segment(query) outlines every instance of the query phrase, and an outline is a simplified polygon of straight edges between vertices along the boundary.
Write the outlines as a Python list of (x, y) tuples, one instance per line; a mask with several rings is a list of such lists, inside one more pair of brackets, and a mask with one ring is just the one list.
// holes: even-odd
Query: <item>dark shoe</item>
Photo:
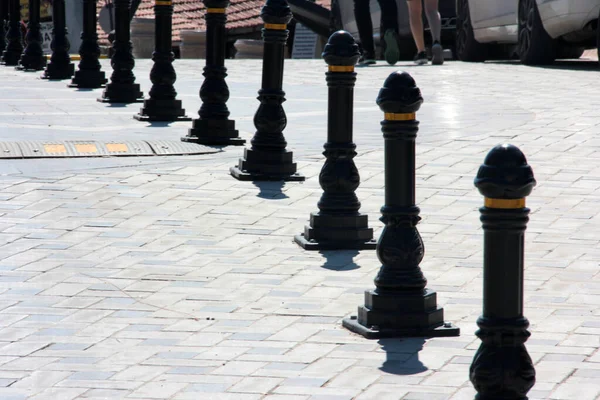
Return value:
[(384, 44), (384, 57), (388, 64), (393, 65), (397, 63), (399, 59), (400, 54), (398, 42), (396, 34), (393, 30), (386, 30), (383, 38)]
[(435, 41), (432, 46), (431, 51), (432, 49), (432, 64), (435, 65), (441, 65), (444, 63), (443, 48), (439, 42)]
[(428, 60), (427, 55), (425, 51), (422, 51), (417, 54), (414, 60), (414, 63), (418, 65), (424, 65), (428, 63)]
[(369, 53), (363, 53), (360, 58), (357, 64), (357, 65), (362, 66), (366, 66), (376, 64), (376, 61), (374, 55)]

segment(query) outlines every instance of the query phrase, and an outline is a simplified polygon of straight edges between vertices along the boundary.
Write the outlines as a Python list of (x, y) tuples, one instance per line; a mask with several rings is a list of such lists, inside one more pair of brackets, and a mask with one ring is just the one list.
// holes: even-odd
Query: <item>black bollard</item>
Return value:
[(524, 266), (524, 234), (530, 210), (525, 207), (525, 199), (531, 192), (536, 183), (532, 170), (522, 152), (515, 146), (506, 144), (494, 147), (488, 154), (479, 170), (474, 183), (484, 197), (484, 205), (480, 210), (484, 234), (483, 275), (483, 313), (477, 321), (479, 329), (476, 334), (482, 341), (470, 368), (470, 379), (478, 393), (476, 399), (497, 399), (516, 400), (527, 399), (526, 395), (535, 383), (535, 369), (524, 344), (530, 335), (528, 331), (529, 321), (523, 316)]
[(420, 90), (411, 76), (404, 72), (394, 72), (386, 80), (377, 98), (377, 103), (384, 114), (384, 119), (381, 123), (385, 144), (385, 204), (381, 210), (382, 216), (381, 220), (385, 225), (377, 245), (377, 256), (382, 265), (375, 280), (376, 289), (365, 292), (365, 305), (358, 308), (358, 318), (354, 317), (343, 320), (343, 326), (368, 338), (397, 337), (424, 337), (459, 336), (459, 328), (444, 320), (443, 308), (437, 306), (437, 294), (426, 287), (427, 281), (419, 267), (424, 255), (424, 245), (416, 226), (420, 220), (420, 210), (415, 204), (415, 143), (419, 122), (415, 119), (423, 101)]
[(307, 250), (373, 249), (377, 246), (373, 238), (373, 230), (368, 227), (368, 215), (359, 213), (361, 204), (355, 194), (360, 182), (359, 173), (353, 160), (356, 155), (356, 146), (353, 142), (353, 92), (357, 74), (354, 71), (354, 66), (360, 55), (358, 46), (351, 34), (344, 31), (338, 31), (331, 35), (322, 55), (329, 66), (326, 75), (328, 87), (328, 126), (327, 141), (324, 146), (326, 159), (319, 176), (319, 182), (324, 192), (318, 204), (319, 211), (310, 214), (310, 226), (305, 226), (304, 233), (296, 236), (294, 241)]
[(2, 59), (5, 66), (17, 66), (19, 62), (23, 49), (21, 28), (20, 21), (20, 0), (4, 0), (8, 1), (9, 11), (8, 31), (6, 36), (7, 42), (6, 48), (4, 51)]
[(102, 97), (97, 101), (108, 103), (134, 103), (143, 101), (143, 94), (140, 90), (140, 85), (135, 83), (135, 77), (133, 70), (135, 64), (130, 37), (130, 6), (131, 0), (114, 0), (115, 18), (115, 38), (112, 45), (113, 53), (111, 60), (111, 64), (113, 71), (110, 81), (103, 92)]
[(101, 69), (99, 59), (101, 51), (98, 42), (98, 38), (96, 30), (97, 23), (96, 8), (96, 0), (83, 0), (83, 30), (81, 34), (82, 43), (79, 48), (80, 60), (78, 71), (76, 71), (69, 87), (85, 89), (101, 88), (106, 84), (107, 80), (104, 73)]
[(38, 71), (43, 70), (46, 65), (46, 58), (42, 49), (43, 38), (41, 33), (40, 14), (40, 0), (29, 0), (29, 18), (27, 26), (27, 31), (25, 37), (26, 46), (21, 56), (17, 69), (27, 71)]
[(203, 0), (206, 10), (205, 18), (206, 22), (206, 62), (203, 74), (205, 78), (200, 90), (200, 97), (202, 101), (202, 105), (198, 113), (201, 118), (193, 120), (192, 128), (188, 130), (188, 135), (180, 140), (188, 142), (211, 145), (242, 145), (246, 142), (238, 136), (238, 132), (235, 128), (235, 121), (228, 119), (230, 113), (226, 105), (229, 95), (229, 90), (225, 80), (227, 70), (224, 65), (226, 46), (226, 32), (225, 27), (226, 19), (226, 9), (229, 5), (230, 0)]
[(156, 0), (154, 8), (155, 18), (155, 50), (152, 56), (154, 63), (150, 73), (150, 79), (153, 85), (149, 93), (150, 98), (144, 101), (144, 106), (134, 118), (141, 121), (161, 121), (165, 122), (178, 121), (192, 121), (189, 117), (185, 115), (181, 100), (176, 100), (177, 93), (174, 87), (176, 79), (176, 73), (173, 67), (174, 55), (172, 51), (172, 25), (173, 5), (171, 0)]
[(286, 0), (267, 0), (261, 11), (261, 17), (264, 23), (262, 34), (264, 45), (262, 80), (262, 87), (258, 93), (259, 107), (254, 116), (254, 123), (257, 130), (251, 141), (251, 149), (244, 149), (244, 158), (239, 160), (238, 166), (230, 168), (231, 175), (237, 179), (247, 181), (304, 181), (305, 177), (296, 173), (297, 168), (293, 160), (293, 152), (285, 150), (287, 143), (282, 133), (286, 126), (287, 120), (282, 104), (285, 100), (285, 93), (282, 89), (285, 44), (289, 33), (287, 25), (293, 16)]
[(74, 75), (74, 65), (71, 61), (69, 53), (70, 47), (70, 43), (67, 36), (68, 31), (65, 20), (65, 0), (53, 0), (52, 12), (53, 26), (51, 46), (52, 54), (49, 62), (42, 76), (42, 79), (58, 80), (69, 79)]
[(3, 53), (6, 48), (6, 29), (8, 18), (8, 2), (5, 0), (0, 1), (0, 63), (2, 60)]

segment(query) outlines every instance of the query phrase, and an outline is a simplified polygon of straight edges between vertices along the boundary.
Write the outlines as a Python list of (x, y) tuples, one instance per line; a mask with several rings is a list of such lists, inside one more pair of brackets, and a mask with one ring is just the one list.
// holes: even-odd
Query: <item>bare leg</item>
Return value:
[(424, 31), (422, 17), (422, 7), (421, 0), (407, 0), (407, 2), (409, 13), (409, 17), (411, 30), (418, 52), (425, 51), (424, 35)]
[(438, 8), (438, 0), (424, 0), (426, 16), (430, 27), (433, 41), (441, 42), (441, 17)]

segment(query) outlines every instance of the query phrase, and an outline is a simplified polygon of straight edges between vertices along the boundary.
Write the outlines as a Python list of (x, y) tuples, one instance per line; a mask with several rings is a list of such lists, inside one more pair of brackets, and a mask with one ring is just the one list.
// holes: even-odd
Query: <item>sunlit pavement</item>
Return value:
[[(600, 279), (598, 275), (600, 255), (600, 105), (597, 62), (565, 61), (546, 68), (526, 67), (514, 62), (460, 63), (420, 67), (405, 63), (359, 68), (355, 93), (354, 132), (361, 183), (357, 193), (377, 237), (380, 231), (379, 210), (384, 201), (383, 141), (379, 123), (384, 116), (374, 102), (386, 76), (401, 69), (413, 75), (426, 100), (416, 118), (421, 122), (417, 145), (417, 200), (423, 220), (418, 226), (427, 250), (421, 266), (448, 319), (461, 328), (461, 337), (370, 341), (344, 330), (340, 321), (364, 303), (363, 290), (371, 288), (379, 265), (374, 250), (310, 253), (293, 244), (293, 236), (302, 231), (322, 192), (318, 182), (327, 130), (326, 66), (322, 60), (287, 60), (284, 82), (288, 123), (284, 133), (306, 183), (249, 183), (230, 178), (228, 170), (242, 154), (242, 147), (229, 147), (210, 154), (191, 156), (0, 160), (0, 399), (216, 399), (220, 400), (473, 399), (474, 393), (467, 371), (479, 342), (474, 333), (482, 304), (482, 237), (478, 209), (483, 201), (472, 182), (487, 152), (495, 145), (506, 141), (522, 148), (539, 183), (527, 201), (532, 213), (526, 234), (525, 313), (532, 325), (527, 347), (537, 369), (537, 382), (529, 399), (595, 399), (600, 393), (600, 315)], [(77, 91), (66, 87), (66, 82), (44, 82), (35, 75), (0, 66), (0, 129), (2, 141), (94, 140), (99, 141), (176, 140), (186, 135), (190, 122), (151, 125), (133, 119), (141, 104), (113, 107), (95, 101), (102, 91)], [(228, 60), (229, 108), (243, 139), (251, 140), (261, 76), (260, 60)], [(197, 117), (204, 60), (177, 60), (177, 89), (189, 116)], [(136, 77), (147, 95), (150, 60), (137, 60)]]

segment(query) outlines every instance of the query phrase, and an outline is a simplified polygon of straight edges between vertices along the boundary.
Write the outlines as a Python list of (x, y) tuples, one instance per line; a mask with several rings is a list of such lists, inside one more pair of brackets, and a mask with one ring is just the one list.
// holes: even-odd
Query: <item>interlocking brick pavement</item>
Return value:
[[(530, 399), (594, 399), (600, 395), (599, 312), (600, 297), (598, 211), (600, 183), (599, 141), (600, 119), (596, 65), (589, 63), (562, 63), (550, 68), (531, 68), (512, 63), (471, 64), (450, 62), (441, 67), (380, 66), (358, 69), (354, 117), (361, 185), (357, 193), (377, 237), (382, 226), (378, 219), (383, 199), (383, 143), (379, 126), (382, 115), (373, 101), (387, 74), (401, 68), (413, 74), (425, 97), (417, 148), (417, 200), (423, 219), (419, 226), (427, 250), (422, 267), (449, 320), (461, 327), (461, 337), (370, 341), (342, 329), (341, 318), (356, 312), (379, 267), (374, 251), (306, 252), (293, 243), (293, 235), (302, 231), (321, 194), (318, 181), (326, 132), (325, 67), (323, 61), (285, 61), (288, 125), (284, 133), (306, 183), (254, 183), (234, 180), (227, 172), (241, 155), (240, 147), (202, 156), (71, 160), (4, 160), (0, 162), (0, 389), (1, 399), (214, 399), (218, 400), (473, 399), (474, 393), (467, 372), (479, 341), (474, 334), (482, 300), (482, 237), (478, 209), (483, 200), (473, 186), (473, 178), (489, 148), (506, 141), (522, 147), (539, 183), (527, 201), (532, 213), (526, 236), (525, 313), (533, 325), (527, 346), (536, 366), (538, 379)], [(3, 140), (140, 139), (176, 140), (186, 134), (186, 122), (152, 128), (131, 118), (140, 105), (115, 108), (94, 102), (98, 92), (72, 91), (59, 82), (39, 81), (36, 76), (1, 67), (0, 126)], [(228, 61), (231, 98), (228, 104), (243, 138), (250, 139), (260, 77), (260, 61)], [(201, 61), (177, 60), (178, 90), (190, 115), (200, 106)], [(147, 89), (149, 61), (137, 60), (136, 76)]]

